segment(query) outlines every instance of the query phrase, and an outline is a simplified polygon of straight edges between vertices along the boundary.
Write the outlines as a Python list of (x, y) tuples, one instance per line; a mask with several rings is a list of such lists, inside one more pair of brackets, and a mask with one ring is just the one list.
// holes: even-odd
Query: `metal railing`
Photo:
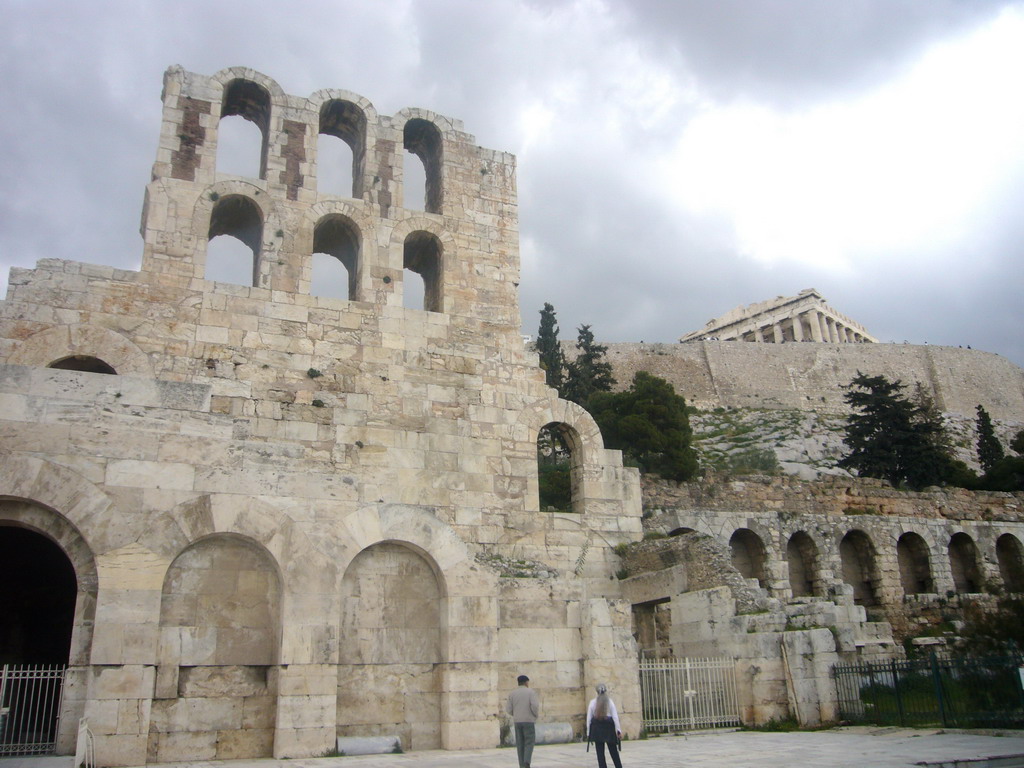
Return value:
[(35, 665), (3, 665), (0, 669), (0, 757), (49, 754), (55, 751), (60, 714), (66, 665), (41, 666)]
[(643, 726), (645, 730), (667, 732), (705, 728), (735, 726), (740, 724), (735, 681), (735, 661), (728, 658), (683, 658), (679, 659), (641, 659), (639, 663), (642, 705)]
[(838, 664), (833, 669), (838, 697), (840, 718), (846, 721), (886, 725), (960, 727), (1024, 727), (1024, 661), (1018, 657), (942, 657), (932, 653), (928, 658), (856, 664)]

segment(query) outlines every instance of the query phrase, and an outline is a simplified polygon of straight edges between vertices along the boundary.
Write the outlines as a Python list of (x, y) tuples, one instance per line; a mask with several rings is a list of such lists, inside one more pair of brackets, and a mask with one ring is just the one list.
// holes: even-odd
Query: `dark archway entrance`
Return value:
[(21, 527), (0, 526), (0, 618), (0, 664), (68, 664), (77, 593), (77, 579), (71, 563), (60, 547), (46, 536)]
[(65, 552), (48, 537), (27, 528), (3, 524), (0, 528), (0, 717), (3, 727), (0, 731), (0, 757), (51, 753), (56, 745), (62, 699), (62, 687), (70, 653), (78, 589), (75, 571)]

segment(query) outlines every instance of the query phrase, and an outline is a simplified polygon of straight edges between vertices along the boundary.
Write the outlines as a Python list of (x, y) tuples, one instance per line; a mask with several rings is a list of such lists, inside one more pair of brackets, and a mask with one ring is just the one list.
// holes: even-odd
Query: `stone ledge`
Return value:
[(401, 751), (401, 744), (399, 736), (378, 736), (368, 737), (350, 736), (350, 737), (337, 737), (337, 749), (340, 754), (346, 756), (395, 753)]

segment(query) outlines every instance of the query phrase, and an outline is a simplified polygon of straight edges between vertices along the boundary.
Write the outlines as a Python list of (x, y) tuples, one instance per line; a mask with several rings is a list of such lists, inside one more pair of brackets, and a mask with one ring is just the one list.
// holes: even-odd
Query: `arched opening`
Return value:
[(208, 759), (271, 757), (273, 750), (276, 697), (269, 671), (277, 661), (281, 595), (279, 574), (270, 556), (257, 544), (234, 536), (216, 535), (193, 544), (174, 560), (164, 580), (160, 610), (160, 683), (152, 705), (149, 752), (156, 762), (169, 762)]
[[(443, 312), (442, 268), (443, 260), (443, 248), (439, 239), (429, 232), (418, 231), (410, 234), (405, 240), (403, 261), (406, 277), (410, 271), (419, 275), (423, 282), (423, 294), (422, 309), (426, 311)], [(407, 308), (418, 308), (409, 305), (410, 296), (403, 288), (403, 305)]]
[(980, 592), (982, 581), (978, 561), (978, 554), (976, 546), (972, 538), (967, 533), (959, 532), (951, 537), (948, 549), (948, 553), (955, 591), (962, 594)]
[(671, 530), (668, 535), (671, 537), (678, 536), (694, 532), (694, 528), (685, 527), (681, 527)]
[(242, 195), (227, 195), (217, 199), (211, 213), (206, 262), (205, 279), (242, 285), (252, 286), (256, 284), (257, 267), (261, 246), (263, 223), (261, 211), (254, 202)]
[(361, 199), (365, 160), (366, 118), (362, 110), (352, 103), (344, 100), (331, 100), (321, 105), (317, 154), (317, 179), (318, 191), (323, 194), (332, 194)]
[(897, 542), (897, 557), (902, 587), (905, 595), (935, 593), (934, 583), (931, 575), (930, 558), (927, 544), (921, 536), (912, 532), (907, 532), (900, 536)]
[(103, 374), (111, 374), (116, 375), (117, 371), (111, 366), (100, 358), (88, 355), (72, 355), (50, 363), (47, 367), (54, 369)]
[(1003, 534), (996, 541), (996, 551), (998, 564), (1005, 590), (1011, 593), (1019, 593), (1024, 592), (1024, 555), (1020, 541), (1013, 534)]
[(760, 587), (764, 588), (766, 584), (766, 555), (764, 546), (759, 536), (749, 529), (742, 528), (736, 530), (732, 535), (729, 542), (731, 553), (732, 564), (745, 579), (756, 579)]
[(817, 547), (812, 538), (804, 531), (798, 531), (792, 535), (787, 543), (787, 560), (791, 592), (794, 597), (814, 596), (819, 591), (815, 589), (819, 571)]
[(323, 217), (314, 228), (313, 263), (311, 286), (311, 294), (319, 296), (328, 296), (350, 300), (357, 300), (360, 244), (359, 231), (351, 220), (339, 213)]
[(859, 530), (854, 530), (847, 533), (840, 542), (839, 550), (844, 581), (853, 587), (855, 603), (866, 607), (879, 605), (876, 587), (879, 581), (875, 548), (867, 534)]
[(438, 749), (441, 745), (441, 663), (444, 658), (444, 625), (445, 605), (443, 584), (433, 563), (418, 550), (398, 542), (381, 542), (361, 551), (348, 567), (342, 581), (337, 706), (337, 732), (339, 736), (399, 735), (403, 749)]
[[(235, 79), (225, 86), (218, 128), (217, 169), (220, 173), (266, 179), (266, 159), (271, 105), (269, 93), (260, 85), (247, 80)], [(243, 119), (237, 120), (226, 119), (236, 116)]]
[(65, 552), (48, 537), (26, 528), (0, 524), (0, 664), (28, 664), (63, 665), (68, 663), (73, 629), (78, 588), (75, 571)]
[(0, 666), (3, 686), (1, 706), (6, 708), (6, 728), (0, 735), (0, 757), (51, 753), (57, 744), (64, 670), (69, 663), (78, 594), (78, 581), (72, 564), (63, 550), (48, 537), (29, 529), (0, 523)]
[(574, 510), (579, 479), (575, 451), (577, 436), (573, 429), (564, 423), (550, 422), (538, 431), (537, 447), (539, 510), (551, 512), (570, 512)]
[[(442, 213), (443, 193), (442, 177), (443, 155), (443, 144), (440, 132), (434, 124), (424, 119), (414, 118), (406, 123), (403, 131), (404, 145), (407, 154), (403, 166), (404, 206), (409, 209), (420, 210), (420, 202), (425, 212), (437, 214)], [(416, 163), (412, 162), (410, 155), (416, 156), (422, 164), (422, 182), (414, 175)]]

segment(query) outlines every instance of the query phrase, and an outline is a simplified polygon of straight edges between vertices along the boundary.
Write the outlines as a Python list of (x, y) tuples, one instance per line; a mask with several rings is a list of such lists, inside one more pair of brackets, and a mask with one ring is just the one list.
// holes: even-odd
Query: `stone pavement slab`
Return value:
[[(624, 768), (661, 768), (668, 766), (714, 768), (916, 768), (927, 765), (936, 768), (1007, 768), (1024, 767), (1024, 731), (970, 732), (859, 726), (809, 732), (777, 733), (742, 731), (716, 731), (624, 742), (622, 754)], [(344, 768), (518, 768), (515, 749), (492, 749), (457, 751), (423, 751), (400, 754), (283, 760), (208, 761), (168, 764), (160, 768)], [(534, 751), (533, 768), (593, 768), (597, 762), (593, 747), (588, 753), (584, 743), (538, 746)], [(989, 758), (1018, 755), (1010, 761), (984, 762)]]

